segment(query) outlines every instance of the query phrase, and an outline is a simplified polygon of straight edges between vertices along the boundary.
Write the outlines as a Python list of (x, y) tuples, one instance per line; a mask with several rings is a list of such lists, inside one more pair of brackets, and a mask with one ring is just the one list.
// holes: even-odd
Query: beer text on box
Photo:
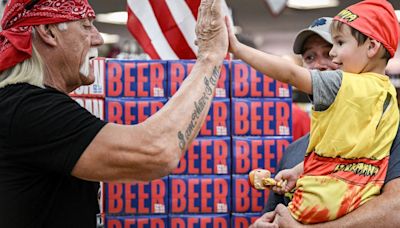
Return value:
[(265, 75), (251, 67), (247, 64), (239, 60), (234, 60), (231, 64), (231, 72), (232, 82), (231, 86), (232, 90), (232, 97), (241, 98), (290, 98), (292, 95), (292, 91), (291, 87), (287, 84), (277, 81)]
[(88, 98), (82, 97), (72, 97), (72, 99), (73, 99), (83, 107), (86, 109), (95, 116), (102, 120), (104, 120), (104, 99), (100, 98), (92, 98), (86, 97)]
[(261, 136), (287, 136), (291, 135), (292, 128), (291, 105), (291, 99), (286, 99), (266, 98), (262, 99), (258, 98), (232, 98), (232, 135)]
[(132, 98), (128, 99), (120, 98), (105, 98), (106, 116), (106, 121), (116, 123), (129, 125), (133, 125), (142, 122), (162, 108), (167, 101), (167, 98)]
[(262, 213), (232, 213), (231, 220), (232, 227), (237, 228), (247, 228), (252, 224), (260, 217), (261, 217)]
[(170, 204), (169, 208), (171, 213), (230, 213), (230, 187), (231, 179), (229, 175), (190, 175), (186, 176), (182, 175), (169, 175), (170, 198), (169, 196)]
[(163, 178), (149, 182), (116, 183), (104, 183), (102, 191), (104, 202), (101, 204), (105, 207), (102, 211), (106, 214), (116, 214), (120, 215), (135, 214), (168, 214), (168, 176)]
[(200, 129), (199, 136), (226, 136), (230, 135), (230, 98), (217, 98), (213, 100), (210, 109), (204, 123)]
[(235, 174), (248, 174), (252, 170), (257, 168), (268, 169), (271, 173), (275, 173), (277, 169), (282, 156), (285, 150), (292, 140), (292, 137), (288, 136), (284, 136), (280, 137), (276, 136), (256, 137), (242, 137), (234, 136), (232, 139), (232, 162), (233, 160), (232, 173)]
[(166, 97), (167, 67), (167, 61), (143, 60), (116, 60), (108, 59), (106, 62), (106, 96), (109, 97)]
[(169, 215), (170, 219), (169, 227), (174, 228), (227, 228), (231, 227), (230, 224), (230, 218), (229, 214), (204, 215), (177, 215), (171, 214)]
[(173, 174), (205, 175), (224, 174), (230, 174), (231, 160), (231, 142), (230, 137), (197, 137), (192, 143), (189, 147), (185, 154), (181, 159), (178, 166), (172, 173)]
[(251, 187), (248, 180), (248, 175), (232, 175), (232, 212), (239, 213), (246, 213), (250, 212), (257, 213), (261, 212), (263, 210), (264, 206), (267, 201), (269, 193), (269, 190), (257, 190)]
[(168, 227), (168, 220), (169, 220), (167, 215), (159, 215), (137, 216), (118, 216), (106, 215), (104, 220), (105, 228), (126, 228), (137, 227), (146, 228), (144, 227), (153, 228), (161, 228)]
[(75, 97), (89, 97), (104, 98), (105, 96), (105, 81), (104, 83), (105, 75), (105, 61), (107, 61), (103, 58), (96, 58), (93, 62), (93, 67), (95, 79), (94, 83), (90, 85), (86, 86), (81, 86), (72, 92), (71, 91), (70, 96)]
[[(168, 97), (172, 97), (179, 88), (184, 80), (190, 73), (195, 63), (195, 60), (176, 60), (174, 61), (168, 61)], [(216, 89), (214, 96), (222, 98), (229, 98), (229, 84), (230, 80), (229, 73), (229, 62), (225, 60), (222, 66), (221, 65), (221, 70), (220, 77), (217, 84)]]

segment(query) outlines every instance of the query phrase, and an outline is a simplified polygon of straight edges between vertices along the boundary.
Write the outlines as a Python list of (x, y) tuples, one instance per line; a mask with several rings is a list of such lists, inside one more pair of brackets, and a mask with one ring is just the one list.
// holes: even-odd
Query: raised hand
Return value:
[(199, 60), (209, 58), (213, 60), (223, 60), (227, 53), (228, 47), (228, 38), (227, 29), (225, 25), (222, 13), (221, 0), (202, 0), (199, 7), (198, 16), (196, 27), (196, 35), (197, 37), (196, 44), (199, 48), (197, 57)]
[(228, 17), (225, 17), (225, 21), (228, 32), (229, 42), (229, 52), (230, 52), (235, 55), (237, 55), (237, 52), (239, 48), (238, 46), (241, 44), (236, 37), (234, 33), (233, 26), (232, 26), (230, 21)]

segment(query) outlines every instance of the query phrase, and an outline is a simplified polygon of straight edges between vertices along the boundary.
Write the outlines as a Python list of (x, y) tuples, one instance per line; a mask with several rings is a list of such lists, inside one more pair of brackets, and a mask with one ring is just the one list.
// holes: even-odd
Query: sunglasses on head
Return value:
[(31, 10), (36, 3), (40, 1), (38, 0), (31, 0), (30, 2), (25, 5), (25, 9), (27, 10)]

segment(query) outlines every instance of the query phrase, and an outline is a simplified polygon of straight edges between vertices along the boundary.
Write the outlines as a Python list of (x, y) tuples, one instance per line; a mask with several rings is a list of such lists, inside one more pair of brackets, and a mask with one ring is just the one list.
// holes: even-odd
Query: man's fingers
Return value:
[(287, 212), (287, 207), (282, 204), (278, 204), (275, 209), (276, 214), (282, 215), (283, 213)]
[(211, 11), (213, 15), (217, 17), (217, 18), (220, 17), (222, 6), (222, 0), (213, 0), (211, 7)]
[(278, 225), (274, 223), (265, 222), (261, 221), (257, 222), (256, 222), (250, 226), (248, 227), (251, 228), (278, 228)]

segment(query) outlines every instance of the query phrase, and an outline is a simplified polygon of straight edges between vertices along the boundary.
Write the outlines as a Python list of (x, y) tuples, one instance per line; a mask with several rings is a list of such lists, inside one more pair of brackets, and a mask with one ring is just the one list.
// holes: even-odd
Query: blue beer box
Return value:
[(166, 97), (167, 81), (167, 62), (159, 60), (129, 60), (107, 59), (106, 62), (106, 97), (137, 97), (135, 98), (144, 97)]
[(231, 175), (226, 175), (169, 175), (169, 191), (170, 195), (169, 200), (169, 212), (173, 214), (189, 213), (193, 214), (226, 213), (230, 213), (231, 185)]
[(232, 98), (232, 135), (257, 136), (290, 136), (292, 131), (292, 115), (291, 106), (292, 102), (291, 99), (261, 98)]
[(278, 161), (279, 162), (285, 150), (292, 140), (292, 136), (266, 136), (260, 137), (252, 136), (248, 137), (232, 136), (232, 174), (248, 174), (252, 170), (258, 168), (267, 169), (273, 174), (275, 173), (279, 165)]
[(256, 70), (247, 64), (239, 60), (234, 60), (231, 64), (231, 73), (232, 81), (231, 83), (232, 97), (239, 98), (288, 98), (292, 97), (292, 90), (290, 85), (275, 80), (267, 76)]
[(168, 225), (169, 219), (167, 215), (144, 215), (146, 216), (141, 215), (135, 216), (129, 215), (131, 216), (121, 216), (105, 215), (104, 222), (104, 228), (155, 228), (153, 227), (162, 228), (168, 228)]
[(263, 190), (257, 190), (251, 187), (248, 180), (248, 175), (232, 175), (232, 212), (237, 213), (260, 213), (263, 209), (268, 198), (269, 193), (269, 189)]
[(106, 121), (116, 123), (129, 125), (133, 125), (142, 122), (155, 113), (164, 106), (167, 101), (167, 98), (132, 98), (128, 99), (122, 98), (105, 98), (105, 105)]
[(171, 174), (202, 175), (206, 175), (231, 174), (231, 141), (230, 137), (224, 136), (226, 137), (198, 137), (189, 145), (188, 149), (185, 154), (181, 159), (178, 166)]
[(200, 214), (180, 215), (170, 214), (169, 217), (169, 226), (172, 228), (227, 228), (231, 227), (230, 224), (230, 215), (228, 214)]
[(231, 131), (230, 130), (230, 125), (231, 127), (230, 120), (231, 120), (230, 115), (230, 98), (217, 98), (213, 100), (211, 106), (205, 121), (201, 128), (198, 136), (229, 136)]
[(117, 183), (104, 183), (102, 186), (102, 205), (103, 207), (101, 211), (106, 214), (125, 215), (154, 214), (168, 214), (168, 177), (163, 177), (165, 178), (155, 180), (150, 182), (145, 182)]
[[(172, 60), (168, 62), (168, 97), (172, 97), (179, 88), (184, 80), (190, 73), (195, 63), (195, 60)], [(222, 66), (219, 80), (218, 80), (214, 96), (221, 98), (228, 98), (230, 89), (229, 88), (230, 78), (229, 63), (228, 61), (224, 61)]]

